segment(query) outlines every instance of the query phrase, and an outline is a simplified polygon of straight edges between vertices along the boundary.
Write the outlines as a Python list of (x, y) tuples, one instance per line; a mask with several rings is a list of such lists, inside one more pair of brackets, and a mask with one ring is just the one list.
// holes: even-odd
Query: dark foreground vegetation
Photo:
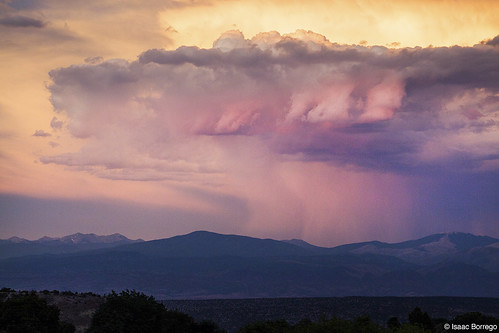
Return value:
[[(121, 332), (154, 333), (224, 333), (215, 323), (208, 321), (197, 322), (189, 315), (173, 310), (167, 310), (163, 304), (157, 301), (152, 297), (139, 292), (126, 290), (118, 294), (114, 292), (105, 296), (93, 313), (88, 329), (78, 329), (82, 332), (95, 333), (117, 333)], [(91, 293), (80, 294), (71, 292), (45, 291), (38, 293), (34, 291), (22, 291), (18, 292), (4, 287), (0, 292), (0, 332), (17, 333), (69, 333), (76, 332), (76, 327), (72, 324), (60, 320), (60, 310), (57, 306), (48, 304), (44, 296), (56, 294), (61, 297), (75, 297), (79, 298), (94, 297), (100, 297)]]
[(152, 296), (147, 296), (141, 292), (128, 291), (123, 291), (119, 294), (113, 292), (106, 297), (106, 301), (99, 307), (93, 317), (88, 333), (130, 332), (137, 332), (152, 333), (156, 332), (215, 333), (222, 332), (213, 322), (205, 321), (198, 323), (191, 317), (186, 314), (177, 311), (167, 310), (162, 303), (157, 302)]
[[(164, 304), (140, 292), (126, 290), (119, 293), (113, 292), (105, 296), (101, 296), (90, 293), (80, 293), (52, 291), (17, 291), (4, 287), (0, 292), (0, 332), (34, 332), (61, 333), (84, 332), (92, 333), (135, 332), (218, 333), (227, 332), (212, 321), (206, 320), (197, 321), (189, 315), (180, 311), (167, 309)], [(295, 323), (284, 320), (269, 320), (253, 322), (231, 330), (243, 333), (325, 333), (329, 332), (348, 333), (424, 333), (460, 331), (491, 332), (499, 330), (499, 318), (477, 312), (470, 312), (459, 315), (450, 320), (445, 318), (434, 318), (416, 306), (405, 318), (391, 317), (383, 324), (375, 322), (367, 314), (353, 319), (345, 319), (333, 316), (322, 315), (318, 320), (302, 319)], [(85, 326), (78, 322), (74, 310), (72, 316), (67, 314), (68, 299), (72, 300), (73, 307), (76, 303), (90, 318)], [(67, 310), (63, 321), (60, 317), (61, 310)], [(57, 304), (65, 309), (60, 309)]]
[(168, 309), (175, 309), (188, 314), (199, 321), (205, 319), (212, 320), (229, 332), (236, 332), (242, 327), (252, 323), (282, 320), (294, 325), (303, 319), (308, 319), (314, 322), (318, 322), (322, 319), (335, 317), (348, 320), (352, 320), (362, 316), (368, 316), (376, 324), (386, 326), (388, 320), (392, 317), (397, 317), (401, 323), (409, 322), (408, 314), (417, 307), (424, 310), (431, 318), (446, 318), (451, 319), (469, 312), (479, 312), (487, 316), (499, 317), (499, 298), (449, 297), (356, 297), (349, 297), (291, 298), (222, 299), (194, 300), (168, 300), (162, 301)]
[[(0, 305), (0, 332), (41, 332), (68, 333), (75, 332), (75, 325), (59, 320), (60, 309), (54, 305), (48, 305), (46, 300), (41, 298), (34, 292), (20, 292), (5, 297)], [(2, 291), (6, 291), (4, 288)]]
[[(493, 317), (485, 316), (478, 312), (465, 314), (457, 317), (451, 320), (441, 318), (435, 319), (430, 318), (426, 312), (422, 312), (420, 308), (415, 308), (408, 316), (410, 322), (401, 323), (397, 317), (391, 317), (384, 326), (375, 323), (367, 316), (362, 316), (352, 320), (347, 320), (334, 317), (329, 319), (324, 317), (317, 322), (313, 322), (309, 320), (303, 320), (294, 325), (282, 320), (274, 321), (259, 322), (247, 325), (240, 330), (240, 333), (300, 333), (304, 332), (311, 333), (323, 333), (327, 332), (342, 333), (427, 333), (453, 331), (450, 327), (453, 325), (460, 328), (464, 325), (480, 325), (484, 329), (472, 330), (475, 332), (482, 332), (497, 331), (499, 324), (499, 319)], [(445, 325), (450, 325), (447, 329)]]

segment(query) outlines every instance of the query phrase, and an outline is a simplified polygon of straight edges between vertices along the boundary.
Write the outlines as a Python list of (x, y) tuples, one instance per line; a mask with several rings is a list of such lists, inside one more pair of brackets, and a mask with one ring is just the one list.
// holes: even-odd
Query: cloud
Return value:
[[(478, 44), (473, 47), (409, 48), (390, 49), (382, 46), (339, 45), (330, 42), (323, 36), (305, 30), (282, 36), (276, 32), (262, 33), (248, 40), (239, 31), (229, 31), (221, 36), (210, 50), (184, 46), (172, 51), (156, 49), (145, 51), (133, 62), (118, 59), (57, 69), (50, 72), (53, 84), (49, 87), (55, 111), (66, 114), (68, 129), (74, 137), (90, 139), (82, 151), (41, 159), (46, 163), (77, 165), (83, 163), (86, 167), (132, 169), (138, 167), (137, 163), (130, 163), (131, 155), (144, 168), (168, 173), (172, 166), (178, 172), (185, 167), (186, 172), (224, 172), (219, 155), (224, 142), (238, 135), (242, 144), (250, 137), (254, 137), (276, 154), (311, 161), (326, 161), (378, 170), (405, 172), (430, 169), (477, 170), (488, 161), (498, 159), (499, 86), (497, 79), (499, 64), (499, 51), (489, 45)], [(456, 143), (451, 150), (448, 145), (451, 141)], [(456, 165), (456, 159), (464, 161)]]
[(63, 124), (63, 121), (58, 120), (57, 117), (53, 117), (50, 123), (50, 125), (54, 130), (59, 129), (61, 129)]
[(45, 22), (41, 20), (25, 16), (19, 15), (7, 15), (9, 16), (0, 17), (0, 25), (7, 26), (5, 27), (24, 28), (31, 27), (38, 28), (42, 28), (46, 26)]
[(84, 62), (87, 63), (91, 64), (95, 64), (99, 63), (103, 61), (103, 57), (99, 56), (95, 56), (93, 57), (88, 57), (84, 59)]
[(499, 35), (498, 35), (493, 38), (485, 41), (482, 41), (481, 44), (489, 45), (491, 46), (495, 46), (499, 45)]
[[(339, 239), (364, 240), (392, 233), (401, 239), (404, 229), (421, 232), (457, 230), (429, 230), (416, 227), (422, 220), (438, 227), (442, 226), (423, 202), (418, 209), (420, 219), (411, 219), (414, 199), (440, 193), (432, 207), (441, 206), (441, 218), (453, 208), (445, 205), (460, 192), (466, 193), (468, 186), (442, 191), (451, 181), (435, 189), (412, 192), (412, 180), (429, 178), (428, 184), (454, 173), (456, 182), (476, 174), (497, 173), (497, 47), (486, 43), (468, 47), (404, 47), (410, 45), (469, 45), (497, 34), (497, 19), (479, 16), (488, 0), (456, 5), (445, 0), (422, 11), (419, 1), (396, 4), (384, 1), (373, 4), (339, 1), (306, 3), (298, 1), (177, 1), (93, 1), (25, 0), (4, 2), (0, 17), (20, 15), (44, 21), (44, 28), (17, 28), (0, 25), (11, 78), (19, 78), (19, 69), (24, 69), (30, 80), (5, 80), (6, 93), (18, 84), (6, 102), (12, 119), (5, 121), (12, 142), (4, 153), (4, 190), (47, 196), (119, 197), (128, 201), (186, 207), (193, 211), (212, 210), (210, 195), (222, 193), (240, 200), (248, 208), (244, 218), (225, 218), (235, 228), (217, 229), (270, 237), (321, 237), (326, 245)], [(497, 214), (475, 201), (477, 209), (470, 219), (497, 222)], [(55, 113), (47, 117), (45, 81), (49, 70), (53, 69), (49, 92)], [(242, 210), (231, 202), (217, 206), (214, 222), (228, 212)], [(182, 186), (212, 194), (192, 198), (171, 189)], [(29, 136), (42, 127), (53, 136), (36, 144)], [(20, 151), (36, 155), (44, 164), (21, 158)], [(10, 127), (17, 124), (32, 131), (24, 134)], [(471, 28), (466, 23), (477, 17), (485, 18)], [(463, 197), (452, 204), (459, 208), (470, 199)], [(28, 171), (35, 175), (31, 182), (21, 175)], [(481, 199), (482, 194), (474, 188), (468, 192)], [(465, 215), (457, 213), (447, 219), (451, 227), (453, 218)], [(160, 226), (170, 232), (171, 221)], [(298, 26), (306, 29), (288, 35)], [(36, 109), (40, 116), (25, 115)], [(376, 231), (369, 235), (361, 233), (368, 229)], [(361, 45), (347, 44), (365, 39)], [(151, 195), (144, 195), (144, 189), (151, 189)], [(146, 217), (140, 227), (147, 229)]]
[(47, 137), (51, 136), (51, 134), (46, 132), (43, 130), (36, 130), (34, 134), (33, 135), (33, 136), (42, 137)]

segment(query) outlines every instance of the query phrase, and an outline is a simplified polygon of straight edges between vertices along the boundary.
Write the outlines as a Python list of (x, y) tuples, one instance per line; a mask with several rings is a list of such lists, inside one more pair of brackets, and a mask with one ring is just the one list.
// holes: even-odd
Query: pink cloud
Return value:
[(352, 106), (353, 102), (351, 95), (354, 88), (354, 84), (344, 83), (339, 83), (331, 86), (321, 86), (313, 87), (303, 92), (294, 94), (291, 98), (291, 106), (289, 111), (286, 116), (286, 121), (298, 121), (314, 123), (323, 122), (327, 122), (336, 123), (343, 126), (348, 123), (350, 118), (349, 111)]
[(373, 121), (386, 120), (392, 118), (396, 109), (400, 108), (402, 103), (402, 99), (405, 94), (404, 83), (393, 78), (386, 78), (384, 81), (373, 87), (368, 91), (366, 105), (363, 113), (360, 117), (361, 120), (368, 121)]
[[(181, 47), (176, 50), (149, 50), (140, 55), (137, 61), (114, 60), (66, 67), (52, 71), (51, 100), (56, 112), (64, 114), (64, 129), (59, 122), (57, 129), (82, 139), (82, 149), (40, 158), (42, 162), (62, 165), (108, 179), (159, 182), (163, 185), (195, 189), (207, 194), (204, 199), (219, 193), (237, 198), (248, 207), (247, 217), (235, 223), (241, 232), (256, 235), (301, 236), (324, 244), (344, 238), (383, 237), (393, 229), (399, 235), (411, 228), (411, 224), (397, 225), (412, 212), (414, 199), (408, 174), (424, 174), (432, 170), (457, 170), (464, 173), (481, 172), (483, 164), (493, 169), (499, 155), (497, 97), (499, 86), (490, 72), (499, 65), (498, 49), (482, 45), (468, 48), (434, 48), (394, 49), (334, 44), (319, 35), (302, 31), (285, 37), (273, 32), (259, 34), (249, 41), (238, 31), (230, 31), (215, 41), (213, 48)], [(470, 114), (464, 110), (477, 110), (481, 116)]]
[[(52, 71), (51, 99), (55, 109), (66, 113), (68, 130), (77, 138), (93, 138), (102, 151), (111, 148), (113, 153), (125, 146), (147, 160), (161, 150), (163, 156), (197, 164), (190, 155), (177, 149), (187, 138), (206, 135), (260, 135), (270, 147), (280, 147), (275, 153), (299, 153), (307, 159), (317, 158), (357, 164), (363, 167), (371, 165), (394, 169), (431, 162), (427, 159), (418, 160), (419, 149), (425, 146), (422, 137), (410, 130), (416, 119), (426, 133), (435, 132), (435, 127), (445, 126), (432, 120), (440, 118), (444, 120), (458, 119), (456, 105), (466, 103), (466, 108), (480, 110), (481, 121), (498, 119), (494, 109), (483, 107), (491, 103), (499, 87), (488, 79), (488, 65), (478, 74), (463, 65), (463, 59), (473, 53), (473, 62), (479, 62), (480, 57), (487, 59), (498, 52), (495, 48), (482, 45), (469, 48), (388, 49), (384, 47), (370, 47), (332, 44), (321, 35), (303, 31), (283, 36), (275, 32), (259, 34), (249, 41), (238, 31), (229, 31), (221, 36), (210, 50), (184, 46), (174, 51), (150, 50), (140, 55), (138, 61), (113, 60), (92, 64), (76, 65)], [(469, 131), (476, 130), (478, 118), (461, 117), (459, 122), (468, 124)], [(106, 160), (91, 158), (97, 166), (107, 166)], [(426, 108), (425, 113), (415, 112), (416, 108)], [(47, 157), (44, 161), (64, 161)], [(438, 128), (439, 138), (446, 130)], [(395, 137), (405, 138), (397, 143)], [(431, 141), (430, 135), (424, 141)]]

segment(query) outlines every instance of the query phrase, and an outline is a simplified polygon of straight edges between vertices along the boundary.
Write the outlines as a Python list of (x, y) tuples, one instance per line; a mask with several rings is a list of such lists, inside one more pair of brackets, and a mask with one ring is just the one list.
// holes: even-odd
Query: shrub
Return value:
[(130, 333), (134, 332), (147, 333), (165, 332), (180, 333), (212, 333), (221, 332), (214, 323), (210, 323), (204, 322), (198, 325), (192, 317), (180, 312), (167, 310), (164, 305), (158, 302), (152, 297), (139, 292), (126, 290), (118, 294), (113, 291), (110, 295), (106, 296), (106, 300), (98, 309), (94, 315), (88, 333)]
[(0, 304), (0, 331), (4, 332), (18, 332), (63, 333), (75, 332), (75, 327), (71, 324), (65, 323), (59, 321), (59, 310), (56, 306), (47, 304), (46, 300), (38, 297), (35, 292), (14, 295)]

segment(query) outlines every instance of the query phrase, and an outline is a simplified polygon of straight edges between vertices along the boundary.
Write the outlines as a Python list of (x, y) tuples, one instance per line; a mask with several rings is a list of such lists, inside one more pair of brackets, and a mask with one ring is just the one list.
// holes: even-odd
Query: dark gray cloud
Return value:
[(12, 1), (6, 0), (8, 1), (1, 1), (7, 4), (10, 8), (17, 10), (30, 10), (39, 9), (44, 7), (46, 1), (42, 0), (18, 0)]
[(11, 27), (25, 28), (27, 27), (42, 28), (46, 26), (46, 23), (43, 21), (35, 18), (19, 15), (7, 15), (9, 16), (0, 17), (0, 25)]
[(486, 45), (495, 46), (499, 45), (499, 35), (498, 35), (493, 38), (485, 41), (482, 41), (481, 43)]
[(63, 121), (58, 120), (57, 117), (53, 117), (50, 123), (50, 126), (54, 129), (61, 129), (63, 124)]

